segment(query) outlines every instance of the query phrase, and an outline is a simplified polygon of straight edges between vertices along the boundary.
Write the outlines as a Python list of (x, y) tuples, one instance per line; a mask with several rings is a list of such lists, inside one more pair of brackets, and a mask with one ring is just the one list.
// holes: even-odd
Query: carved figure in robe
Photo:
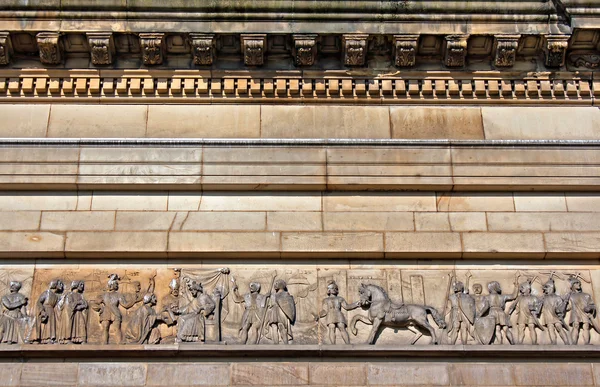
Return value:
[(564, 320), (567, 305), (560, 295), (555, 294), (555, 282), (551, 277), (543, 286), (544, 295), (542, 301), (541, 322), (547, 332), (551, 344), (557, 344), (557, 333), (565, 344), (570, 344), (570, 339), (567, 333), (568, 327)]
[(262, 326), (265, 308), (268, 295), (264, 295), (260, 294), (261, 284), (257, 282), (252, 282), (249, 286), (249, 292), (241, 296), (239, 292), (237, 284), (234, 284), (233, 289), (233, 299), (235, 303), (244, 304), (244, 312), (242, 318), (241, 326), (239, 330), (241, 341), (245, 344), (247, 344), (251, 330), (252, 332), (252, 338), (250, 342), (254, 344), (258, 344), (259, 336), (259, 331)]
[(71, 282), (70, 291), (63, 296), (59, 302), (58, 307), (60, 314), (58, 337), (59, 343), (87, 343), (88, 304), (83, 295), (85, 289), (85, 285), (84, 281), (75, 280)]
[[(106, 292), (100, 295), (94, 304), (93, 309), (99, 312), (99, 318), (102, 325), (103, 337), (102, 343), (109, 344), (110, 329), (113, 325), (115, 332), (115, 342), (119, 345), (122, 341), (122, 323), (123, 317), (120, 308), (131, 309), (139, 300), (137, 294), (131, 295), (119, 292), (119, 283), (120, 277), (116, 274), (109, 275), (108, 288)], [(149, 289), (154, 289), (154, 277), (151, 277)]]
[(169, 328), (169, 333), (163, 339), (167, 341), (172, 340), (176, 337), (176, 329), (178, 316), (176, 315), (179, 308), (180, 282), (177, 278), (173, 278), (169, 284), (170, 293), (162, 297), (160, 313), (164, 322)]
[(517, 344), (523, 344), (525, 337), (526, 328), (528, 328), (532, 345), (537, 345), (537, 338), (536, 327), (542, 330), (545, 330), (538, 319), (542, 306), (542, 302), (536, 297), (531, 294), (531, 282), (527, 281), (519, 285), (519, 294), (514, 302), (509, 309), (509, 315), (516, 311), (517, 315)]
[(2, 306), (2, 315), (0, 318), (0, 342), (10, 344), (14, 344), (20, 341), (25, 342), (22, 334), (28, 318), (26, 308), (29, 299), (19, 292), (22, 286), (21, 282), (15, 281), (11, 281), (9, 285), (9, 294), (4, 295), (1, 300)]
[(582, 335), (584, 344), (590, 344), (590, 326), (594, 328), (596, 331), (600, 332), (600, 328), (595, 320), (596, 316), (596, 307), (591, 295), (582, 291), (581, 283), (578, 277), (571, 277), (569, 280), (571, 287), (571, 292), (566, 295), (565, 300), (567, 303), (567, 309), (570, 313), (569, 325), (571, 328), (571, 344), (577, 345), (579, 337), (580, 331), (583, 331)]
[(347, 329), (347, 321), (342, 311), (342, 309), (349, 311), (358, 308), (359, 304), (358, 301), (351, 304), (348, 304), (344, 298), (339, 295), (339, 287), (335, 281), (329, 281), (327, 288), (327, 297), (323, 299), (322, 305), (322, 309), (318, 316), (315, 316), (315, 321), (326, 317), (326, 324), (328, 328), (329, 339), (331, 344), (336, 344), (336, 329), (339, 330), (343, 340), (346, 344), (350, 344), (349, 335)]
[(55, 279), (50, 281), (48, 289), (41, 293), (34, 307), (33, 319), (28, 336), (28, 341), (32, 342), (36, 341), (43, 344), (57, 342), (57, 333), (59, 314), (59, 310), (57, 307), (64, 289), (64, 283), (59, 279)]
[(195, 342), (204, 340), (204, 319), (214, 312), (216, 305), (211, 297), (204, 293), (202, 285), (194, 281), (188, 283), (188, 288), (192, 297), (189, 303), (178, 310), (179, 317), (178, 322), (178, 329), (176, 342)]
[(499, 343), (503, 343), (503, 337), (505, 337), (510, 344), (514, 344), (514, 339), (512, 333), (509, 329), (510, 325), (511, 325), (509, 316), (505, 311), (505, 307), (507, 302), (515, 300), (518, 294), (518, 284), (515, 279), (515, 290), (513, 294), (508, 295), (502, 294), (502, 290), (500, 285), (497, 281), (493, 281), (488, 284), (488, 289), (489, 293), (486, 297), (486, 304), (481, 312), (483, 314), (487, 312), (487, 316), (493, 318), (493, 322), (495, 329), (495, 333), (492, 338), (492, 342), (498, 341)]
[(125, 341), (129, 344), (158, 344), (162, 338), (158, 326), (162, 320), (160, 315), (155, 311), (154, 306), (157, 304), (156, 295), (149, 293), (143, 297), (143, 304), (132, 313), (125, 330)]
[(279, 337), (284, 344), (288, 344), (290, 340), (293, 340), (292, 327), (295, 321), (296, 315), (296, 311), (294, 298), (288, 293), (286, 281), (279, 279), (274, 282), (273, 288), (275, 293), (270, 297), (267, 309), (265, 320), (266, 330), (265, 337), (272, 340), (274, 344), (279, 344)]
[(450, 327), (449, 336), (449, 343), (454, 345), (456, 342), (460, 332), (461, 344), (466, 345), (472, 327), (475, 321), (476, 309), (475, 299), (467, 293), (465, 291), (465, 287), (463, 283), (459, 281), (453, 283), (452, 290), (452, 294), (449, 295), (448, 302), (450, 303), (449, 320), (448, 326)]

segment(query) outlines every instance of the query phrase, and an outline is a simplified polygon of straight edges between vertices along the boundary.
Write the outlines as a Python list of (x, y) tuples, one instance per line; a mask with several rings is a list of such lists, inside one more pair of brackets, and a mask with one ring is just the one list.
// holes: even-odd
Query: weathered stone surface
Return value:
[(67, 233), (65, 251), (72, 254), (83, 253), (94, 253), (101, 256), (103, 252), (116, 252), (124, 254), (145, 252), (148, 253), (157, 253), (166, 252), (167, 242), (167, 232), (129, 232), (125, 231), (119, 232), (80, 232), (74, 231)]
[(511, 386), (515, 384), (513, 373), (513, 364), (493, 364), (467, 363), (456, 363), (448, 365), (449, 379), (450, 385), (455, 386)]
[(230, 367), (228, 363), (218, 364), (204, 364), (195, 362), (191, 364), (179, 363), (162, 363), (152, 364), (148, 369), (146, 386), (171, 386), (175, 387), (192, 386), (208, 386), (229, 385), (230, 379)]
[(2, 363), (2, 373), (0, 373), (0, 386), (6, 387), (11, 386), (19, 386), (20, 383), (22, 364), (18, 363)]
[(399, 384), (407, 386), (422, 385), (434, 386), (435, 385), (448, 385), (449, 379), (447, 365), (438, 363), (372, 363), (368, 365), (368, 373), (367, 380), (369, 385), (390, 385)]
[(311, 385), (358, 386), (366, 385), (367, 370), (367, 366), (358, 362), (354, 363), (335, 363), (326, 362), (322, 363), (311, 363), (309, 368), (310, 382)]
[(344, 252), (342, 255), (351, 253), (357, 255), (376, 252), (377, 253), (383, 253), (383, 235), (379, 233), (357, 232), (335, 232), (321, 233), (311, 232), (297, 233), (283, 232), (281, 240), (281, 249), (283, 253), (312, 252), (333, 253)]
[(146, 132), (147, 112), (148, 107), (141, 105), (137, 106), (133, 105), (53, 105), (50, 114), (48, 130), (48, 137), (67, 137), (71, 138), (92, 137), (144, 137)]
[(252, 193), (205, 193), (200, 204), (200, 210), (205, 211), (321, 211), (321, 196), (313, 193), (306, 194), (298, 193), (279, 193), (267, 195)]
[(42, 213), (40, 228), (41, 230), (72, 231), (113, 230), (115, 226), (115, 211), (80, 211), (70, 212), (64, 211), (48, 212), (46, 211)]
[(573, 257), (578, 257), (582, 256), (586, 257), (600, 257), (600, 232), (591, 232), (587, 233), (583, 232), (557, 232), (555, 233), (548, 233), (544, 234), (546, 249), (548, 253), (548, 257), (557, 256), (555, 255), (563, 256), (566, 254)]
[(165, 191), (156, 193), (152, 192), (136, 193), (108, 191), (110, 192), (95, 191), (92, 200), (92, 210), (125, 210), (148, 211), (167, 210), (168, 195)]
[(23, 192), (5, 191), (0, 194), (0, 210), (5, 211), (21, 211), (44, 210), (60, 211), (75, 210), (77, 203), (77, 194), (72, 192), (54, 192), (50, 193), (38, 192)]
[(450, 212), (448, 215), (450, 221), (451, 231), (486, 231), (488, 227), (486, 216), (486, 214), (482, 212)]
[(323, 198), (324, 211), (436, 211), (436, 202), (434, 193), (422, 192), (424, 193), (377, 193), (365, 194), (341, 193), (325, 194)]
[(450, 231), (449, 213), (423, 212), (415, 212), (414, 217), (415, 227), (416, 231)]
[(52, 256), (62, 256), (65, 242), (65, 236), (61, 234), (49, 232), (0, 232), (0, 254), (4, 256), (9, 256), (14, 257), (22, 254), (31, 255), (42, 254)]
[(457, 212), (484, 211), (488, 212), (497, 211), (514, 211), (513, 197), (512, 193), (483, 193), (479, 194), (475, 193), (443, 193), (437, 197), (437, 211), (448, 211)]
[(484, 139), (482, 118), (480, 108), (469, 108), (447, 107), (442, 108), (432, 107), (390, 107), (390, 118), (392, 129), (392, 138), (421, 139)]
[(85, 386), (96, 387), (105, 386), (113, 386), (117, 385), (124, 386), (144, 386), (146, 382), (146, 376), (148, 365), (143, 363), (138, 363), (129, 362), (125, 363), (79, 363), (79, 369), (78, 386)]
[(514, 193), (514, 199), (515, 211), (565, 211), (567, 210), (566, 206), (565, 195), (561, 193), (555, 194), (552, 193), (536, 194)]
[(463, 233), (462, 238), (464, 252), (464, 256), (497, 257), (503, 257), (524, 255), (534, 258), (543, 258), (545, 254), (544, 240), (541, 233), (494, 233), (490, 232), (486, 233), (479, 232), (475, 233)]
[(77, 379), (78, 363), (49, 363), (25, 362), (22, 367), (20, 385), (25, 386), (66, 386), (64, 387), (75, 386), (77, 383)]
[(0, 213), (0, 230), (5, 231), (20, 231), (37, 230), (40, 225), (41, 211), (7, 211)]
[(140, 231), (169, 230), (173, 224), (176, 213), (174, 212), (158, 212), (154, 211), (150, 212), (117, 211), (115, 221), (115, 230), (122, 231)]
[(515, 381), (516, 386), (529, 386), (533, 385), (554, 386), (594, 386), (594, 381), (591, 366), (590, 364), (579, 364), (575, 363), (567, 364), (561, 364), (554, 367), (543, 367), (541, 368), (535, 367), (535, 363), (518, 363), (513, 365)]
[(459, 233), (441, 232), (389, 232), (385, 234), (385, 242), (386, 256), (395, 257), (428, 256), (460, 257), (461, 253), (461, 239)]
[(171, 232), (169, 235), (169, 252), (180, 253), (209, 252), (213, 253), (226, 252), (247, 252), (251, 253), (264, 252), (278, 252), (280, 249), (280, 237), (279, 233), (271, 232)]
[(279, 362), (275, 363), (236, 363), (232, 365), (231, 374), (231, 385), (270, 385), (274, 386), (287, 385), (307, 385), (309, 381), (309, 376), (308, 363), (294, 363)]
[(529, 213), (487, 213), (488, 225), (490, 231), (577, 231), (581, 232), (590, 231), (600, 231), (600, 218), (593, 213), (556, 213), (552, 212), (546, 213), (533, 212)]
[(600, 195), (592, 192), (588, 193), (566, 193), (565, 196), (567, 204), (568, 211), (573, 212), (600, 212)]
[(5, 137), (45, 137), (48, 123), (48, 117), (50, 113), (50, 105), (0, 105), (0, 117), (3, 117), (0, 121), (0, 136)]
[(265, 230), (266, 226), (266, 212), (210, 212), (190, 212), (182, 227), (182, 230), (202, 230), (209, 231), (226, 230), (233, 231), (237, 230), (244, 231), (256, 231)]
[(278, 231), (321, 231), (323, 227), (322, 224), (322, 212), (298, 212), (278, 211), (276, 212), (267, 212), (267, 230)]
[(325, 231), (413, 231), (413, 212), (323, 212), (323, 226)]

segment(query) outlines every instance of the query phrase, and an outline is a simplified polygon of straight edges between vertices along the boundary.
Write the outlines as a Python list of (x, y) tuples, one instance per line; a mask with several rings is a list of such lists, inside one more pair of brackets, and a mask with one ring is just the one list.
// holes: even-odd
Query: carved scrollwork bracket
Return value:
[(146, 65), (158, 65), (162, 64), (165, 51), (165, 41), (163, 33), (141, 33), (139, 36), (143, 62)]
[(10, 63), (10, 57), (12, 53), (12, 49), (10, 37), (8, 32), (0, 32), (0, 65), (6, 65)]
[(62, 52), (59, 39), (60, 34), (56, 32), (39, 32), (36, 36), (40, 59), (43, 64), (53, 65), (60, 64), (62, 59)]
[(550, 35), (546, 37), (545, 56), (545, 63), (547, 67), (560, 67), (565, 64), (566, 50), (567, 52), (569, 36), (565, 35)]
[(317, 43), (316, 45), (317, 35), (315, 34), (308, 35), (294, 35), (293, 38), (294, 41), (293, 54), (296, 66), (312, 66), (315, 62), (316, 57), (317, 53)]
[(260, 66), (264, 64), (264, 56), (266, 44), (266, 34), (242, 34), (240, 38), (241, 38), (242, 48), (244, 57), (244, 61), (245, 65), (250, 66)]
[(208, 66), (213, 64), (214, 59), (216, 55), (215, 40), (215, 34), (198, 34), (194, 33), (190, 35), (190, 39), (192, 48), (193, 60), (193, 64), (201, 66)]
[(367, 44), (368, 34), (348, 34), (343, 36), (342, 43), (343, 41), (343, 55), (344, 65), (349, 66), (361, 66), (365, 65), (366, 61), (367, 53)]
[(447, 35), (446, 38), (444, 54), (444, 64), (448, 67), (462, 67), (466, 64), (467, 46), (468, 35)]
[(86, 33), (90, 49), (90, 53), (92, 64), (97, 65), (108, 65), (112, 64), (115, 51), (115, 47), (112, 32), (106, 32), (104, 33)]
[(395, 65), (398, 67), (413, 67), (416, 63), (417, 46), (419, 35), (395, 35), (394, 38), (395, 60)]
[(519, 42), (520, 35), (496, 35), (495, 38), (495, 45), (494, 66), (499, 67), (510, 67), (514, 66), (516, 58), (516, 54)]
[(584, 67), (590, 69), (596, 69), (600, 67), (600, 54), (591, 52), (576, 52), (570, 53), (568, 59), (570, 64), (576, 67)]

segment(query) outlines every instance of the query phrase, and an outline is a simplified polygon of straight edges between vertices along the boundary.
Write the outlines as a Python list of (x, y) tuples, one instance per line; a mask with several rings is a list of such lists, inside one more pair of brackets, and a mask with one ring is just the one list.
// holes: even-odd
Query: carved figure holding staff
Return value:
[(493, 336), (492, 341), (498, 341), (501, 345), (505, 336), (510, 344), (514, 344), (514, 339), (512, 333), (509, 329), (510, 325), (510, 320), (505, 311), (506, 302), (516, 300), (518, 293), (518, 277), (517, 277), (514, 284), (515, 290), (513, 294), (507, 295), (502, 294), (502, 290), (500, 285), (497, 281), (493, 281), (488, 284), (488, 289), (489, 293), (486, 297), (486, 304), (481, 312), (483, 314), (488, 312), (488, 316), (493, 317), (493, 321), (495, 329), (495, 336)]
[(517, 344), (522, 344), (524, 341), (526, 328), (529, 328), (530, 338), (533, 345), (537, 345), (537, 338), (536, 327), (545, 330), (537, 318), (541, 311), (542, 305), (539, 299), (531, 294), (531, 281), (527, 281), (519, 285), (519, 294), (516, 299), (509, 309), (509, 315), (516, 311), (518, 316), (517, 319)]
[(461, 342), (465, 346), (467, 343), (471, 328), (475, 320), (475, 302), (474, 298), (465, 292), (465, 287), (463, 283), (459, 281), (452, 284), (452, 294), (447, 298), (451, 306), (449, 313), (449, 321), (450, 331), (448, 332), (450, 344), (455, 344), (460, 332)]
[(567, 333), (568, 331), (568, 327), (564, 320), (567, 305), (560, 295), (555, 294), (555, 283), (551, 275), (551, 277), (543, 286), (544, 295), (542, 301), (541, 322), (546, 329), (551, 344), (557, 344), (557, 333), (565, 344), (570, 344), (570, 339)]
[(290, 340), (293, 340), (292, 329), (296, 316), (296, 311), (294, 298), (288, 293), (286, 281), (279, 279), (274, 282), (273, 289), (275, 293), (270, 297), (267, 307), (267, 311), (265, 319), (266, 337), (272, 340), (274, 344), (279, 344), (279, 337), (284, 344), (288, 344)]
[(323, 300), (322, 309), (318, 316), (315, 316), (315, 320), (326, 317), (326, 323), (328, 327), (330, 344), (336, 344), (336, 329), (339, 330), (343, 340), (346, 344), (350, 344), (349, 336), (347, 329), (347, 321), (341, 309), (348, 310), (353, 310), (359, 307), (359, 302), (348, 304), (344, 298), (339, 296), (339, 288), (335, 281), (329, 281), (327, 288), (327, 297)]
[(578, 276), (572, 276), (569, 280), (571, 287), (571, 292), (566, 295), (565, 300), (568, 303), (567, 310), (571, 310), (569, 324), (571, 327), (571, 344), (576, 345), (578, 342), (580, 329), (583, 331), (583, 340), (584, 344), (590, 344), (590, 325), (598, 332), (600, 332), (600, 328), (595, 318), (596, 314), (596, 307), (590, 294), (582, 291), (581, 281)]
[(260, 336), (259, 332), (263, 324), (263, 319), (267, 300), (270, 295), (260, 295), (261, 285), (257, 282), (251, 282), (249, 285), (249, 292), (241, 296), (239, 293), (237, 283), (234, 282), (233, 291), (233, 299), (235, 303), (244, 304), (244, 313), (243, 313), (241, 326), (239, 331), (241, 339), (244, 344), (247, 344), (251, 330), (253, 333), (251, 343), (258, 344)]

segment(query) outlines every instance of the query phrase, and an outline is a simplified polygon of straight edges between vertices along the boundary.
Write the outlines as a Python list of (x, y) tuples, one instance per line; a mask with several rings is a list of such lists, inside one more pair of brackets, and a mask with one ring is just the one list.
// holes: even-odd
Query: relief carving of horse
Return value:
[(382, 327), (401, 328), (406, 328), (416, 333), (422, 330), (426, 330), (431, 337), (431, 344), (438, 344), (435, 330), (430, 324), (427, 316), (429, 312), (438, 326), (445, 329), (446, 323), (438, 311), (434, 307), (423, 305), (396, 303), (390, 300), (386, 292), (379, 286), (372, 284), (361, 284), (359, 290), (360, 299), (359, 303), (364, 309), (368, 309), (368, 318), (361, 315), (357, 315), (352, 318), (350, 325), (353, 334), (357, 335), (356, 323), (360, 321), (368, 325), (373, 326), (368, 339), (368, 344), (374, 344), (376, 340), (378, 332)]

